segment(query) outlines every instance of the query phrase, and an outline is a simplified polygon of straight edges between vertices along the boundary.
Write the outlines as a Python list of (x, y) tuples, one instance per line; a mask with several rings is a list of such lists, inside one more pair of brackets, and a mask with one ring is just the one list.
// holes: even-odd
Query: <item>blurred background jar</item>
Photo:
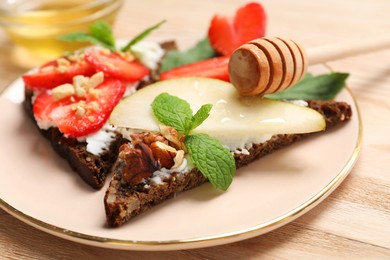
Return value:
[(122, 4), (123, 0), (0, 0), (0, 25), (6, 32), (14, 45), (12, 49), (12, 58), (15, 64), (24, 68), (30, 68), (41, 65), (45, 62), (53, 59), (67, 52), (86, 46), (84, 43), (58, 41), (56, 37), (75, 31), (88, 31), (89, 26), (98, 20), (103, 20), (112, 25)]

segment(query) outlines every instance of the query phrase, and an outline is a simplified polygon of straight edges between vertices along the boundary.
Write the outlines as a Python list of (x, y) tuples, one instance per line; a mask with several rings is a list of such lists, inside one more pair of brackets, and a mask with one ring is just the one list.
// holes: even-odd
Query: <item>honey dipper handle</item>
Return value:
[(350, 42), (337, 43), (309, 49), (305, 49), (294, 41), (277, 37), (263, 37), (244, 44), (235, 50), (232, 54), (229, 61), (229, 76), (230, 80), (241, 96), (250, 96), (271, 94), (282, 91), (293, 85), (300, 80), (305, 74), (308, 65), (313, 65), (360, 54), (376, 51), (390, 47), (390, 37), (372, 38), (368, 37)]
[(386, 48), (390, 48), (390, 37), (380, 37), (378, 38), (370, 38), (346, 42), (332, 44), (316, 47), (306, 49), (306, 52), (309, 65), (313, 65), (344, 58), (357, 55), (381, 50)]

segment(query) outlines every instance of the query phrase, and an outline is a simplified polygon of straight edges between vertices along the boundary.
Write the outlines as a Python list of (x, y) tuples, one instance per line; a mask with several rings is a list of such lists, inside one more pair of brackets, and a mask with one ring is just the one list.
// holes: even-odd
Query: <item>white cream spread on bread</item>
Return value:
[(116, 134), (115, 132), (115, 128), (106, 123), (102, 128), (96, 132), (92, 134), (87, 136), (85, 140), (87, 143), (87, 151), (95, 155), (99, 155), (103, 152), (107, 150), (112, 142), (115, 138)]
[(137, 43), (131, 47), (131, 50), (134, 55), (141, 61), (141, 63), (151, 69), (156, 69), (158, 66), (158, 64), (165, 53), (165, 52), (158, 43), (154, 42), (140, 41), (142, 42)]
[[(150, 177), (150, 181), (154, 184), (159, 185), (163, 184), (165, 179), (169, 179), (170, 178), (172, 173), (176, 173), (178, 174), (186, 172), (188, 172), (194, 167), (189, 164), (187, 159), (184, 159), (179, 167), (172, 169), (161, 168), (161, 169), (154, 172), (153, 173), (152, 177)], [(150, 186), (149, 184), (145, 184), (144, 188), (149, 188)]]

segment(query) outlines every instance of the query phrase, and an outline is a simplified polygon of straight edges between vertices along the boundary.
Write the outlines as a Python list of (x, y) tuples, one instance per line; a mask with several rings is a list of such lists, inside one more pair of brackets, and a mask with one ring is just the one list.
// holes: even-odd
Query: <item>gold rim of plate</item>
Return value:
[[(355, 98), (350, 90), (347, 86), (346, 89), (351, 97), (357, 113), (358, 121), (358, 137), (353, 151), (349, 159), (341, 170), (334, 179), (313, 197), (299, 206), (283, 215), (270, 221), (244, 229), (232, 232), (211, 236), (198, 237), (182, 240), (148, 241), (126, 240), (107, 238), (80, 233), (52, 225), (25, 214), (8, 204), (4, 200), (0, 199), (0, 207), (13, 216), (22, 221), (38, 229), (56, 236), (69, 240), (84, 244), (113, 249), (138, 250), (160, 251), (165, 250), (191, 249), (219, 245), (246, 239), (261, 235), (280, 227), (294, 220), (308, 211), (317, 205), (331, 193), (346, 177), (353, 167), (357, 159), (362, 145), (363, 129), (360, 111)], [(0, 94), (5, 93), (6, 87)]]

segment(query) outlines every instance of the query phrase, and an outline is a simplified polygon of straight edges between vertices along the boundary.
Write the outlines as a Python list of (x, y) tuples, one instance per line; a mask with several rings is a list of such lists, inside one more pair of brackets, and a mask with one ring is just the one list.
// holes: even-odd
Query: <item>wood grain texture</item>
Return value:
[[(356, 98), (361, 111), (364, 129), (364, 138), (362, 150), (358, 161), (350, 174), (337, 190), (314, 209), (290, 224), (262, 236), (228, 245), (192, 250), (165, 252), (136, 252), (112, 250), (92, 247), (64, 240), (34, 229), (0, 210), (0, 259), (177, 259), (347, 259), (390, 259), (390, 101), (390, 49), (329, 63), (334, 70), (351, 73), (348, 83)], [(265, 6), (268, 16), (267, 35), (284, 37), (294, 39), (304, 46), (313, 47), (346, 39), (356, 39), (390, 33), (390, 0), (363, 0), (323, 1), (301, 0), (290, 1), (284, 0), (265, 0), (261, 2)], [(186, 48), (192, 45), (199, 39), (205, 36), (211, 16), (215, 13), (232, 13), (239, 6), (248, 1), (181, 1), (177, 0), (163, 1), (145, 0), (141, 1), (127, 1), (120, 13), (115, 28), (115, 34), (122, 38), (131, 36), (165, 18), (169, 21), (150, 37), (155, 40), (177, 39), (180, 48)], [(0, 89), (4, 89), (12, 81), (25, 71), (12, 65), (10, 51), (12, 47), (4, 33), (0, 31)]]

